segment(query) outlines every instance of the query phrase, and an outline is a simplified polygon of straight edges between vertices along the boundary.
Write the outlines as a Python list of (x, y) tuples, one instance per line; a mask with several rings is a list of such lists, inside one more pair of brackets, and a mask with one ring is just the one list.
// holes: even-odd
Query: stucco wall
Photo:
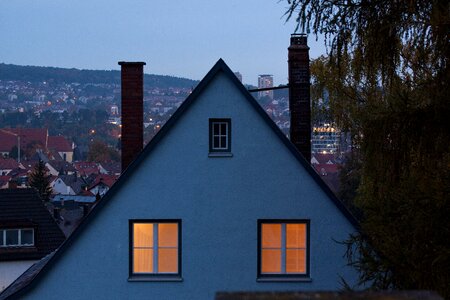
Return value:
[(32, 265), (37, 261), (33, 260), (31, 261), (4, 261), (0, 262), (0, 292), (3, 290), (8, 286), (25, 271)]
[[(355, 281), (355, 273), (345, 266), (344, 247), (333, 240), (344, 240), (354, 228), (329, 199), (227, 77), (219, 74), (202, 95), (178, 121), (177, 125), (160, 142), (153, 152), (116, 195), (103, 209), (85, 231), (32, 292), (27, 294), (27, 298), (38, 299), (94, 298), (104, 299), (213, 299), (216, 291), (261, 290), (335, 290), (340, 288), (339, 275), (351, 282)], [(182, 282), (128, 282), (129, 246), (128, 219), (154, 219), (182, 219)], [(257, 219), (310, 219), (311, 282), (257, 282)], [(208, 158), (208, 118), (232, 118), (232, 158)]]

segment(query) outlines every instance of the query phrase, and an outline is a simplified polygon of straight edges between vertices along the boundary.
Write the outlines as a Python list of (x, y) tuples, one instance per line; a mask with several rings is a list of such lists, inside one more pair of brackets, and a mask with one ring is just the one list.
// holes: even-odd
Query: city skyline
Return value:
[[(186, 3), (133, 1), (132, 3), (121, 0), (108, 1), (98, 0), (91, 2), (42, 0), (38, 3), (28, 0), (0, 2), (0, 32), (6, 42), (0, 46), (0, 62), (11, 64), (101, 70), (119, 70), (118, 61), (146, 61), (145, 73), (182, 77), (198, 80), (219, 58), (223, 58), (235, 72), (241, 72), (244, 84), (251, 84), (257, 86), (258, 74), (274, 74), (274, 85), (287, 84), (287, 50), (290, 34), (294, 32), (296, 25), (293, 19), (286, 23), (284, 15), (287, 4), (275, 1), (264, 3), (254, 0), (243, 3), (234, 0), (223, 3), (213, 3), (203, 0), (197, 0)], [(325, 53), (323, 41), (310, 34), (308, 42), (311, 49), (311, 58), (316, 58)]]

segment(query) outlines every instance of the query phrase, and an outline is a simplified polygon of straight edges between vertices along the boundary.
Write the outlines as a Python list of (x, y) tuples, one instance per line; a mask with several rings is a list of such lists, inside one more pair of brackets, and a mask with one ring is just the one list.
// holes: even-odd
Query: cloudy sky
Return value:
[[(287, 50), (290, 35), (295, 30), (295, 21), (285, 22), (283, 15), (287, 6), (286, 1), (270, 0), (111, 0), (0, 0), (0, 62), (13, 64), (64, 67), (88, 69), (119, 69), (118, 61), (146, 61), (145, 73), (168, 75), (200, 80), (220, 57), (234, 70), (242, 73), (244, 83), (256, 85), (258, 74), (274, 74), (275, 85), (287, 83)], [(323, 42), (311, 35), (309, 40), (311, 59), (325, 53)]]

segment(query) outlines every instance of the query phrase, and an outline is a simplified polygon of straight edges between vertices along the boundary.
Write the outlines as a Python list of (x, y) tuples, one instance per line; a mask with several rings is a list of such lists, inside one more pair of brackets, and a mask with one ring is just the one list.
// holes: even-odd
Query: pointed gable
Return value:
[[(333, 240), (342, 240), (357, 228), (357, 222), (273, 122), (223, 61), (219, 60), (186, 100), (124, 172), (71, 236), (60, 248), (36, 277), (31, 294), (36, 298), (54, 295), (64, 298), (76, 290), (78, 297), (85, 298), (101, 296), (144, 298), (150, 293), (156, 298), (178, 299), (184, 295), (193, 293), (200, 299), (211, 298), (216, 290), (255, 290), (259, 289), (292, 290), (298, 289), (298, 283), (280, 282), (267, 285), (256, 280), (258, 227), (261, 222), (279, 220), (297, 220), (308, 227), (308, 260), (314, 280), (305, 277), (303, 289), (339, 289), (339, 275), (355, 275), (345, 267), (342, 255), (345, 250)], [(136, 284), (131, 272), (131, 225), (136, 220), (155, 222), (169, 220), (179, 225), (182, 244), (177, 250), (183, 259), (179, 267), (182, 278), (160, 284), (156, 282)], [(230, 146), (225, 153), (211, 151), (211, 120), (229, 120)], [(60, 282), (66, 278), (71, 281)], [(98, 288), (108, 286), (107, 290)]]

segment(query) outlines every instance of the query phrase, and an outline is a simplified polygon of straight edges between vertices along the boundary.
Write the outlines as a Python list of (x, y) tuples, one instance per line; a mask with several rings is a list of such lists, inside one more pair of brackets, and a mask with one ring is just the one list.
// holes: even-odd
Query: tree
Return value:
[(306, 31), (324, 35), (330, 56), (314, 61), (312, 71), (316, 81), (328, 90), (330, 98), (330, 110), (341, 128), (351, 132), (355, 149), (361, 161), (360, 180), (354, 200), (363, 213), (360, 232), (347, 240), (349, 261), (360, 273), (360, 284), (370, 284), (374, 288), (423, 289), (436, 290), (446, 298), (450, 298), (450, 229), (448, 218), (450, 210), (450, 123), (447, 119), (450, 114), (449, 88), (450, 78), (449, 64), (450, 48), (450, 3), (443, 0), (422, 1), (362, 0), (288, 0), (289, 8), (286, 13), (287, 19), (295, 17), (299, 28)]
[(116, 161), (116, 162), (120, 161), (120, 156), (118, 152), (114, 149), (110, 147), (105, 143), (99, 140), (94, 140), (94, 141), (90, 143), (88, 153), (87, 160), (90, 161), (97, 162)]
[(39, 159), (39, 162), (35, 166), (33, 171), (29, 177), (29, 185), (37, 190), (39, 195), (43, 201), (48, 202), (52, 193), (52, 189), (50, 185), (50, 175), (47, 175), (47, 170), (43, 161)]

